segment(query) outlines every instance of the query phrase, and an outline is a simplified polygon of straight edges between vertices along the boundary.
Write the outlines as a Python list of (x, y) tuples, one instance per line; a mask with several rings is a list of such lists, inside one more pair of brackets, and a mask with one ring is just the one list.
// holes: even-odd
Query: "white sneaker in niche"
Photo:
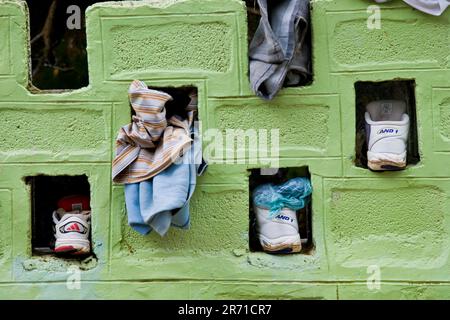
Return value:
[(264, 251), (271, 253), (293, 253), (301, 251), (301, 242), (298, 225), (297, 215), (295, 211), (288, 208), (284, 208), (278, 213), (270, 218), (269, 209), (262, 208), (254, 205), (254, 209), (256, 218), (256, 228), (260, 243)]
[(407, 148), (410, 121), (409, 117), (406, 113), (406, 102), (399, 100), (380, 100), (371, 102), (367, 105), (365, 114), (366, 136), (368, 148), (367, 156), (368, 160), (368, 167), (374, 171), (387, 170), (397, 170), (406, 168)]
[(77, 255), (86, 254), (90, 252), (90, 242), (89, 238), (90, 232), (90, 223), (91, 211), (71, 211), (67, 212), (61, 208), (53, 212), (53, 216), (55, 241), (55, 253), (67, 253)]

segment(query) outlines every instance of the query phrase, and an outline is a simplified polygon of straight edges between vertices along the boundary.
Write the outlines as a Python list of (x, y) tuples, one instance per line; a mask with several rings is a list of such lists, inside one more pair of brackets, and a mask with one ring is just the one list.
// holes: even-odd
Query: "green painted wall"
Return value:
[[(450, 20), (450, 11), (439, 18), (425, 15), (398, 1), (382, 6), (382, 29), (369, 30), (366, 25), (369, 0), (315, 0), (312, 5), (314, 83), (309, 87), (284, 89), (273, 102), (265, 102), (254, 96), (249, 88), (248, 78), (246, 9), (242, 1), (235, 0), (168, 1), (105, 3), (92, 6), (87, 12), (87, 31), (90, 86), (63, 93), (31, 93), (28, 89), (29, 58), (27, 8), (21, 1), (0, 1), (0, 298), (179, 298), (186, 299), (239, 298), (309, 298), (328, 299), (363, 298), (450, 298)], [(275, 256), (248, 251), (248, 169), (264, 166), (260, 164), (212, 164), (205, 176), (201, 177), (192, 204), (192, 227), (190, 231), (171, 230), (164, 240), (155, 234), (145, 237), (137, 235), (127, 225), (122, 185), (111, 184), (111, 162), (114, 151), (114, 138), (119, 127), (130, 121), (130, 110), (126, 94), (130, 79), (141, 79), (153, 86), (196, 85), (199, 91), (200, 117), (204, 128), (280, 128), (280, 166), (285, 167), (309, 166), (313, 187), (313, 229), (315, 249), (312, 255)], [(354, 166), (355, 132), (355, 82), (388, 80), (396, 78), (416, 79), (416, 92), (420, 163), (400, 172), (375, 173)], [(82, 281), (81, 290), (69, 290), (66, 285), (67, 269), (73, 262), (51, 257), (36, 257), (31, 254), (31, 212), (30, 191), (22, 177), (38, 174), (87, 174), (91, 185), (93, 217), (92, 234), (96, 259), (78, 262)], [(379, 265), (381, 273), (381, 289), (370, 291), (366, 285), (369, 265)]]

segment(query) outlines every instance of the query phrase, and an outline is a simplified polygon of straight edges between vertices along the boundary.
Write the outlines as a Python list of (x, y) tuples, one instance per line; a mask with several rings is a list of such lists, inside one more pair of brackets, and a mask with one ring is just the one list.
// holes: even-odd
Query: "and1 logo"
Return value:
[(376, 133), (381, 134), (397, 134), (399, 130), (398, 129), (390, 128), (385, 128), (381, 129)]
[(279, 214), (279, 216), (278, 214), (275, 218), (280, 220), (289, 221), (290, 219), (290, 222), (293, 222), (293, 219), (287, 216)]

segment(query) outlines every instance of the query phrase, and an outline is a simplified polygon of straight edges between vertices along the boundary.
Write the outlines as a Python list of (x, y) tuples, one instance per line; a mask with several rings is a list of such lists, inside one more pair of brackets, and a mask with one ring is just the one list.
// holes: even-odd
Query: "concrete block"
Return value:
[[(67, 269), (73, 264), (77, 265), (83, 271), (84, 279), (98, 279), (107, 273), (107, 264), (110, 253), (109, 243), (110, 207), (110, 189), (111, 185), (110, 174), (110, 166), (106, 164), (8, 164), (0, 166), (1, 177), (0, 182), (0, 188), (8, 187), (12, 194), (12, 206), (14, 210), (14, 227), (11, 231), (12, 237), (9, 249), (12, 253), (13, 261), (8, 261), (8, 267), (13, 270), (14, 281), (53, 281), (67, 278)], [(50, 175), (87, 175), (90, 186), (92, 215), (91, 234), (94, 257), (83, 262), (76, 262), (56, 257), (39, 257), (32, 254), (31, 241), (32, 226), (31, 219), (31, 201), (30, 186), (25, 183), (25, 177), (39, 174)]]
[(0, 217), (1, 221), (0, 228), (0, 280), (4, 280), (7, 281), (11, 279), (11, 269), (8, 263), (10, 261), (12, 252), (11, 242), (12, 238), (13, 209), (12, 204), (12, 195), (11, 190), (7, 189), (0, 189)]
[(433, 120), (433, 124), (434, 150), (437, 151), (446, 152), (446, 153), (450, 151), (450, 88), (434, 88), (432, 92)]
[[(266, 141), (269, 148), (275, 145), (276, 140), (272, 140), (272, 130), (278, 130), (279, 152), (280, 158), (296, 158), (320, 156), (341, 156), (341, 150), (339, 142), (340, 133), (339, 102), (336, 96), (317, 96), (279, 97), (270, 102), (264, 102), (257, 97), (242, 99), (211, 99), (208, 105), (208, 119), (209, 129), (217, 129), (221, 131), (224, 141), (226, 141), (227, 130), (242, 130), (249, 135), (253, 129), (258, 135), (260, 130), (267, 132), (267, 136), (258, 136), (262, 141)], [(249, 140), (244, 147), (248, 148), (254, 148), (255, 144)], [(234, 150), (225, 145), (226, 149), (222, 156), (227, 158), (228, 150)], [(271, 156), (270, 148), (267, 152), (267, 156)], [(221, 159), (219, 153), (216, 159)], [(243, 146), (236, 146), (236, 150)], [(237, 160), (239, 155), (235, 154)]]
[(351, 299), (368, 300), (448, 300), (450, 297), (450, 285), (443, 283), (439, 284), (433, 283), (384, 283), (382, 282), (379, 289), (375, 289), (369, 290), (366, 284), (338, 284), (338, 299), (347, 300)]
[[(25, 2), (13, 1), (0, 2), (0, 81), (5, 80), (11, 80), (25, 87), (28, 82), (28, 43), (29, 39), (27, 23), (27, 10)], [(8, 87), (10, 83), (2, 85), (3, 90), (0, 93), (0, 98), (3, 94), (7, 95), (12, 88)]]
[(331, 270), (339, 279), (358, 278), (363, 276), (369, 266), (374, 265), (378, 266), (384, 274), (384, 279), (394, 280), (403, 279), (445, 279), (449, 267), (448, 252), (450, 226), (448, 212), (449, 203), (446, 192), (450, 182), (446, 179), (383, 179), (349, 179), (343, 180), (325, 179), (325, 235)]
[(336, 285), (332, 284), (302, 283), (290, 282), (292, 283), (262, 282), (223, 282), (219, 283), (207, 282), (191, 283), (191, 299), (245, 299), (249, 300), (268, 299), (268, 300), (275, 299), (289, 300), (296, 299), (320, 300), (323, 299), (336, 299)]
[(9, 24), (10, 22), (9, 17), (0, 17), (0, 29), (5, 31), (0, 33), (0, 76), (7, 75), (11, 74), (11, 56), (10, 54), (11, 50), (10, 41), (10, 28)]
[(110, 160), (111, 148), (111, 105), (107, 104), (93, 103), (42, 103), (17, 102), (0, 102), (0, 162), (31, 162), (88, 161), (97, 162)]
[(193, 79), (208, 79), (209, 94), (215, 96), (238, 95), (247, 82), (245, 76), (247, 69), (246, 14), (244, 4), (236, 0), (223, 2), (218, 0), (205, 2), (193, 0), (188, 3), (136, 3), (96, 4), (87, 11), (88, 52), (90, 56), (90, 77), (94, 84), (105, 81), (118, 81), (140, 79), (182, 78)]
[(328, 12), (326, 16), (330, 49), (329, 58), (332, 72), (339, 72), (404, 69), (445, 69), (448, 61), (448, 40), (449, 36), (448, 17), (436, 18), (403, 6), (399, 8), (380, 7), (379, 15), (381, 18), (379, 27), (372, 24), (374, 12), (368, 9), (358, 10)]
[(137, 254), (144, 255), (155, 253), (164, 254), (170, 256), (169, 252), (191, 252), (191, 254), (206, 252), (230, 251), (247, 247), (248, 209), (248, 190), (236, 189), (229, 186), (197, 186), (196, 191), (191, 201), (191, 228), (187, 230), (171, 228), (164, 238), (153, 232), (147, 236), (143, 236), (134, 231), (127, 224), (127, 217), (122, 215), (122, 250), (131, 255)]

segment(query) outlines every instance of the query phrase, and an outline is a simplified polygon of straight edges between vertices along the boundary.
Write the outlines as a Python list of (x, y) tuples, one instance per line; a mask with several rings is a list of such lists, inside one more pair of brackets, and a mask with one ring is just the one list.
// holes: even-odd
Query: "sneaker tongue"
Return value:
[(86, 210), (84, 211), (76, 210), (70, 211), (66, 211), (62, 208), (58, 208), (56, 212), (61, 220), (65, 215), (80, 215), (84, 217), (84, 216), (88, 216), (90, 213), (91, 212)]
[(406, 102), (399, 100), (381, 100), (377, 101), (373, 101), (367, 105), (366, 109), (369, 113), (372, 120), (375, 121), (401, 121), (403, 115), (406, 111)]

